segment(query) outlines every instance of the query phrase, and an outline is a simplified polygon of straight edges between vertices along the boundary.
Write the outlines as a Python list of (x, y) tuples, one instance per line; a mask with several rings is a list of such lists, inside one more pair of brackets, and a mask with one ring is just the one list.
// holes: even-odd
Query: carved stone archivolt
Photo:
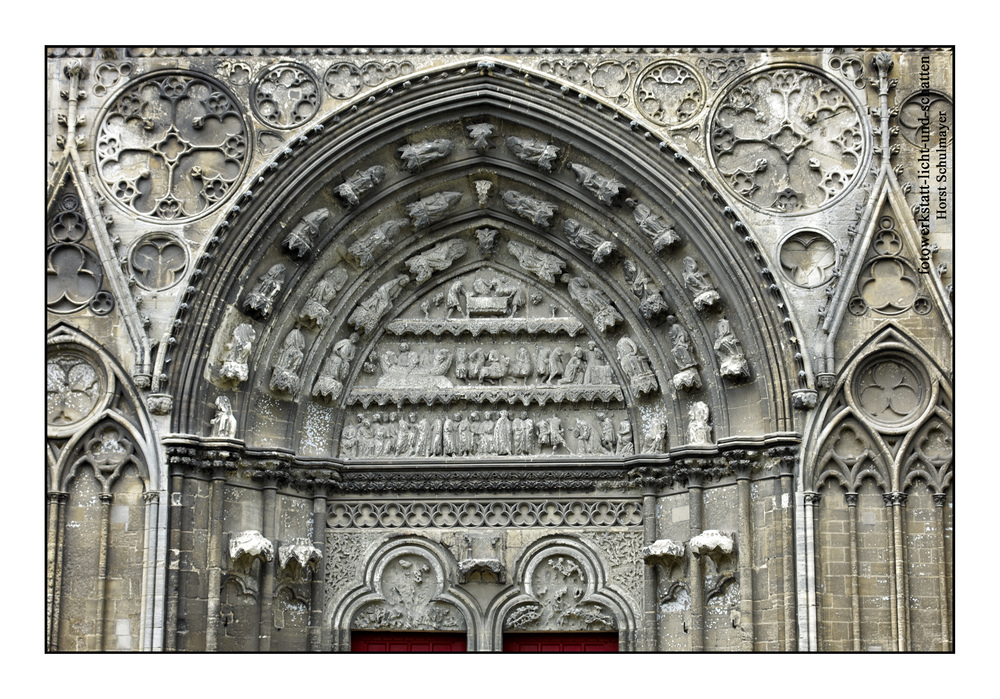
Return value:
[(99, 180), (112, 200), (129, 212), (152, 219), (178, 221), (200, 216), (217, 207), (234, 191), (250, 160), (249, 130), (236, 100), (227, 89), (208, 76), (166, 72), (146, 76), (135, 82), (114, 100), (105, 113), (99, 129), (95, 148)]
[(770, 68), (744, 77), (730, 87), (715, 107), (710, 123), (710, 156), (727, 186), (746, 202), (764, 211), (775, 213), (803, 213), (821, 208), (842, 196), (854, 185), (863, 169), (868, 136), (857, 107), (844, 91), (828, 78), (803, 68), (790, 66)]

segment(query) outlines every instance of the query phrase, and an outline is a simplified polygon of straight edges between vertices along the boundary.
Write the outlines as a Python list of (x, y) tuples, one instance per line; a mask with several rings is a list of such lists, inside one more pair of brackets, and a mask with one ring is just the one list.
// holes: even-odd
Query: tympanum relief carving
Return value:
[(568, 555), (553, 554), (543, 559), (534, 566), (526, 592), (534, 599), (514, 607), (504, 620), (504, 630), (584, 630), (601, 631), (617, 629), (617, 623), (613, 613), (605, 605), (589, 600), (593, 592), (593, 583), (589, 581), (587, 572), (576, 560)]
[(351, 627), (357, 629), (457, 630), (465, 630), (465, 621), (463, 616), (453, 605), (434, 599), (444, 593), (445, 585), (438, 567), (422, 556), (414, 553), (406, 553), (395, 558), (382, 569), (376, 580), (377, 589), (383, 599), (365, 604), (354, 616)]

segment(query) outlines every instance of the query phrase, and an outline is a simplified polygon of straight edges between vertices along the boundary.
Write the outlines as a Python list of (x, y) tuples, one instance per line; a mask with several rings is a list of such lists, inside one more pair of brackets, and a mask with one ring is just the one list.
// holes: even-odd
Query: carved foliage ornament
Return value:
[(95, 150), (100, 181), (115, 202), (129, 212), (157, 220), (185, 220), (204, 214), (220, 205), (235, 189), (249, 161), (248, 127), (235, 99), (225, 87), (208, 77), (189, 74), (161, 73), (141, 79), (114, 100), (105, 114), (99, 130)]
[(452, 605), (435, 599), (444, 592), (446, 581), (442, 579), (443, 572), (438, 565), (419, 554), (409, 552), (396, 557), (385, 566), (377, 577), (377, 583), (382, 599), (363, 606), (355, 615), (351, 625), (355, 629), (465, 630), (464, 616)]
[(851, 188), (862, 170), (867, 136), (858, 111), (846, 94), (826, 77), (797, 67), (783, 67), (749, 75), (730, 87), (717, 106), (710, 122), (710, 155), (728, 187), (746, 202), (762, 210), (777, 213), (803, 213), (821, 208), (837, 199)]
[(543, 558), (530, 567), (528, 584), (526, 591), (534, 600), (514, 607), (505, 619), (504, 628), (508, 630), (520, 630), (607, 631), (617, 629), (617, 622), (612, 612), (602, 604), (591, 600), (595, 586), (586, 566), (569, 554), (568, 550), (561, 549), (559, 553), (554, 553)]
[(425, 502), (380, 501), (338, 502), (329, 506), (327, 522), (329, 527), (338, 529), (361, 528), (459, 528), (512, 526), (517, 527), (606, 527), (610, 526), (635, 527), (642, 523), (642, 507), (639, 501), (585, 500), (562, 501), (546, 500), (441, 501), (434, 500)]

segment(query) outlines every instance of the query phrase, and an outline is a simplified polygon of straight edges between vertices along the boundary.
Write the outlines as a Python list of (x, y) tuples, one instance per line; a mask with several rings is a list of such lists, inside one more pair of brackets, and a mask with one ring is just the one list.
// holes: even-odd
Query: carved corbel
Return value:
[(662, 567), (666, 579), (681, 579), (686, 576), (686, 562), (685, 547), (683, 543), (675, 542), (669, 539), (660, 539), (640, 550), (646, 565), (658, 565)]
[(482, 536), (476, 536), (464, 535), (460, 549), (461, 558), (458, 563), (459, 581), (462, 585), (468, 582), (477, 574), (481, 580), (484, 574), (493, 578), (500, 584), (506, 584), (506, 570), (503, 562), (505, 547), (505, 541), (502, 535)]
[(255, 560), (259, 558), (263, 561), (273, 561), (274, 553), (273, 544), (257, 530), (247, 530), (230, 536), (228, 550), (234, 571), (247, 573)]
[(731, 533), (714, 530), (706, 530), (689, 541), (688, 546), (693, 556), (707, 556), (715, 566), (716, 570), (720, 569), (722, 561), (732, 555), (734, 551), (734, 539)]
[(308, 579), (308, 573), (315, 574), (317, 564), (322, 559), (322, 552), (314, 546), (312, 540), (305, 537), (293, 538), (292, 543), (278, 547), (278, 554), (279, 567), (290, 579), (300, 579), (304, 581)]

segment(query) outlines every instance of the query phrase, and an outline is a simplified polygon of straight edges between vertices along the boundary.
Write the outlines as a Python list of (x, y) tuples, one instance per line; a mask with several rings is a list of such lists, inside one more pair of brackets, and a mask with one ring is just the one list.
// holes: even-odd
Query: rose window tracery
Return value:
[(774, 213), (802, 213), (818, 209), (836, 200), (852, 186), (862, 168), (866, 134), (856, 107), (842, 90), (827, 78), (801, 68), (788, 67), (771, 69), (743, 78), (728, 91), (716, 107), (710, 123), (710, 154), (725, 183), (736, 195), (757, 208)]
[(311, 119), (317, 112), (322, 99), (317, 81), (307, 69), (298, 65), (281, 65), (273, 68), (261, 76), (254, 86), (252, 104), (255, 114), (263, 121), (274, 127), (286, 129), (295, 127)]
[(929, 381), (925, 374), (918, 366), (906, 359), (893, 355), (881, 355), (864, 363), (855, 374), (852, 386), (852, 391), (859, 410), (868, 418), (881, 427), (896, 427), (905, 425), (916, 419), (923, 411), (929, 399)]
[(237, 185), (249, 160), (248, 128), (236, 101), (222, 85), (207, 77), (170, 73), (150, 76), (135, 83), (111, 103), (100, 126), (96, 146), (99, 178), (115, 202), (135, 214), (158, 220), (185, 220), (208, 212), (227, 198)]

